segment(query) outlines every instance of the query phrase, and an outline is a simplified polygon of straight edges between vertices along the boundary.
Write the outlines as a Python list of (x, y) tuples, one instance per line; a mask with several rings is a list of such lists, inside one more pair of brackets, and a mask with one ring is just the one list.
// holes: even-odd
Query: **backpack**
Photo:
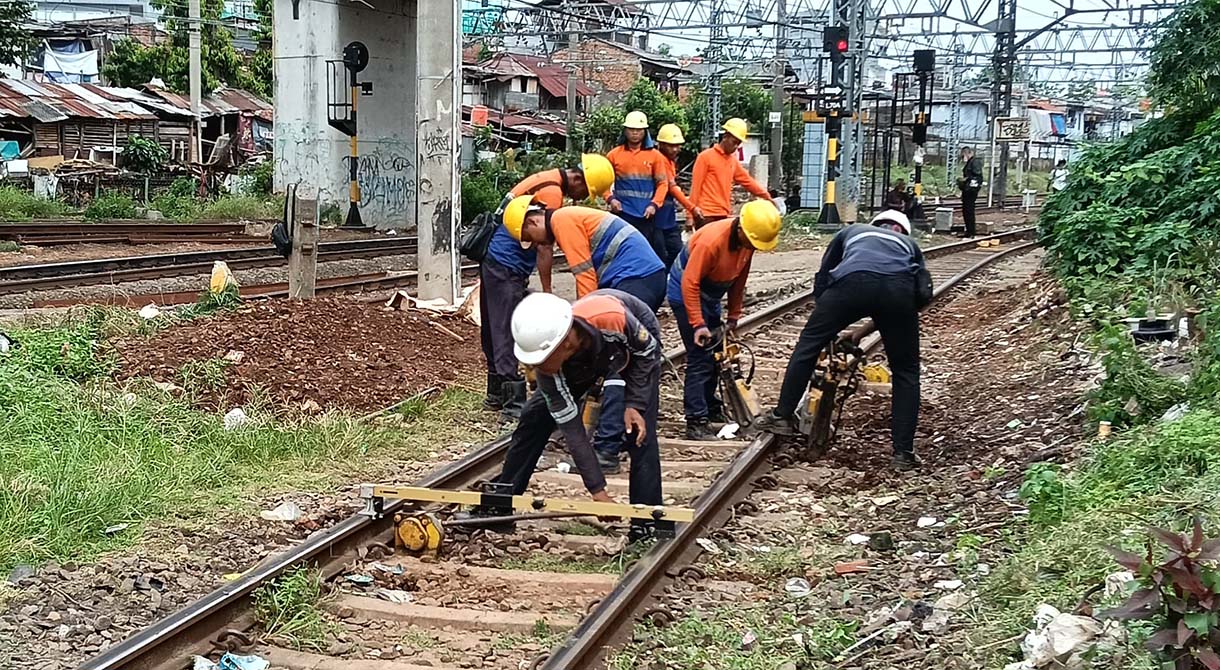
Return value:
[(459, 243), (459, 252), (472, 261), (481, 263), (486, 257), (491, 240), (499, 223), (492, 212), (483, 212), (475, 217), (468, 229), (462, 236)]

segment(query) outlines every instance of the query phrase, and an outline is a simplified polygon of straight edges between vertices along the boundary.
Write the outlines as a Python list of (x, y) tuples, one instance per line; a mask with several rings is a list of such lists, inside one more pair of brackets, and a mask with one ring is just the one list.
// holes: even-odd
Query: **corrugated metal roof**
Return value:
[[(0, 79), (0, 117), (19, 118), (31, 118), (44, 123), (52, 123), (71, 118), (95, 118), (121, 120), (156, 119), (158, 114), (192, 117), (188, 98), (153, 86), (146, 86), (146, 91), (129, 88), (107, 87), (90, 84), (56, 84), (14, 79)], [(248, 113), (271, 121), (273, 105), (242, 89), (223, 89), (203, 99), (204, 117)]]

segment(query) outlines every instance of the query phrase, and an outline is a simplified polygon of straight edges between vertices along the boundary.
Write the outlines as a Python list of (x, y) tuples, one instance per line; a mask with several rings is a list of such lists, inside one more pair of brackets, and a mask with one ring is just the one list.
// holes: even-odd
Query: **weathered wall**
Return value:
[(401, 228), (414, 225), (418, 197), (415, 154), (416, 42), (414, 1), (390, 0), (376, 3), (377, 10), (356, 3), (300, 2), (300, 19), (293, 20), (291, 0), (276, 0), (275, 16), (276, 112), (275, 126), (276, 188), (282, 191), (288, 183), (300, 182), (299, 193), (315, 191), (323, 205), (333, 204), (346, 214), (348, 197), (349, 138), (327, 124), (328, 60), (339, 60), (343, 46), (358, 39), (370, 49), (370, 65), (359, 75), (360, 80), (373, 82), (373, 95), (357, 98), (359, 138), (358, 182), (361, 188), (360, 210), (364, 223), (381, 228)]

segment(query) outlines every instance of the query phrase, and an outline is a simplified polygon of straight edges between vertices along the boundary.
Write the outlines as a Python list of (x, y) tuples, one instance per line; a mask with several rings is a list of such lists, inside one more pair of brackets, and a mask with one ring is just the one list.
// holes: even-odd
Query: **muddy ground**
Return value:
[(248, 304), (237, 310), (183, 323), (152, 335), (132, 337), (113, 343), (121, 361), (120, 379), (145, 377), (186, 388), (203, 407), (223, 411), (246, 404), (260, 394), (275, 406), (286, 409), (340, 409), (365, 413), (384, 408), (428, 388), (458, 385), (481, 391), (484, 371), (477, 327), (463, 318), (431, 314), (417, 310), (405, 311), (338, 298), (309, 301), (273, 300)]

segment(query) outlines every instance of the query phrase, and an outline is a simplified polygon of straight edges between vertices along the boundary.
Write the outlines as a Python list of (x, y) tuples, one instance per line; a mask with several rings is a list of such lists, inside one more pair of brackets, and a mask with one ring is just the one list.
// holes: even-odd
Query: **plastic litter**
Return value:
[(555, 469), (558, 472), (566, 474), (571, 472), (571, 464), (564, 462), (560, 462), (556, 464)]
[(1019, 663), (1011, 664), (1005, 668), (1011, 670), (1047, 667), (1084, 667), (1080, 664), (1095, 640), (1102, 632), (1102, 624), (1093, 618), (1064, 613), (1049, 605), (1043, 604), (1037, 608), (1034, 616), (1035, 628), (1026, 634), (1020, 645), (1025, 659)]
[(153, 304), (151, 303), (141, 308), (138, 312), (138, 315), (145, 320), (151, 320), (155, 319), (161, 315), (161, 311)]
[(377, 590), (377, 596), (382, 599), (397, 604), (405, 604), (413, 601), (413, 597), (409, 592), (396, 589), (387, 589), (383, 588)]
[(1104, 592), (1106, 596), (1110, 597), (1126, 593), (1127, 585), (1136, 578), (1131, 571), (1118, 571), (1107, 576), (1104, 581)]
[(366, 586), (371, 584), (374, 582), (374, 578), (368, 575), (358, 574), (352, 574), (345, 576), (345, 581), (362, 586)]
[(261, 511), (259, 515), (262, 519), (270, 521), (295, 522), (303, 517), (304, 513), (298, 505), (291, 501), (285, 501), (273, 509)]
[(109, 536), (115, 535), (125, 530), (130, 526), (126, 523), (121, 523), (105, 528), (102, 532), (104, 535)]
[(213, 294), (218, 294), (222, 293), (231, 286), (236, 287), (238, 286), (237, 282), (229, 268), (224, 261), (216, 261), (213, 265), (209, 283), (209, 291)]
[(747, 631), (743, 636), (741, 640), (741, 648), (746, 651), (751, 650), (755, 645), (758, 639), (756, 635), (751, 631)]
[(387, 573), (392, 575), (399, 576), (405, 573), (404, 567), (400, 565), (395, 565), (391, 566), (379, 562), (375, 562), (370, 565), (370, 569)]
[(718, 431), (717, 436), (720, 439), (734, 439), (740, 427), (738, 423), (729, 423), (725, 425)]
[(789, 596), (796, 598), (802, 598), (808, 596), (812, 591), (812, 587), (809, 582), (805, 579), (797, 577), (789, 579), (785, 585), (785, 590)]
[(847, 543), (855, 545), (860, 545), (867, 544), (869, 540), (869, 536), (867, 535), (857, 533), (853, 533), (846, 538)]
[(695, 541), (699, 546), (709, 553), (714, 555), (718, 555), (722, 553), (722, 551), (712, 540), (705, 538), (697, 538)]
[(937, 521), (935, 517), (926, 516), (920, 517), (917, 521), (917, 528), (927, 528), (936, 525)]
[(231, 431), (241, 427), (249, 422), (249, 418), (242, 408), (238, 407), (231, 410), (223, 416), (223, 426), (226, 431)]
[(1183, 402), (1174, 405), (1164, 412), (1161, 418), (1161, 422), (1172, 422), (1177, 421), (1184, 417), (1190, 408), (1189, 403)]
[(0, 354), (6, 353), (18, 347), (18, 343), (6, 334), (0, 331)]
[(955, 590), (961, 588), (964, 583), (960, 580), (942, 580), (934, 583), (934, 588), (942, 590)]
[(193, 670), (266, 670), (271, 666), (268, 661), (256, 655), (236, 655), (227, 651), (216, 664), (203, 656), (193, 656)]

